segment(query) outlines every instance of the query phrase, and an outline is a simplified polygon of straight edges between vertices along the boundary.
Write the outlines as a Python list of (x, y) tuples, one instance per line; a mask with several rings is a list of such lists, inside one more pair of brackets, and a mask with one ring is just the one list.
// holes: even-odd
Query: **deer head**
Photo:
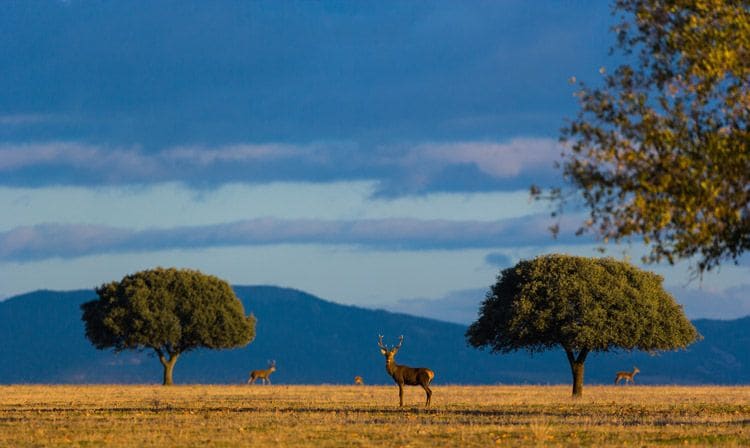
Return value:
[(402, 345), (404, 337), (400, 336), (398, 345), (394, 346), (390, 349), (382, 342), (383, 336), (379, 334), (379, 339), (378, 344), (380, 348), (381, 353), (385, 356), (387, 364), (394, 362), (395, 356)]
[(269, 368), (267, 369), (269, 372), (273, 372), (276, 370), (275, 361), (276, 360), (272, 360), (270, 361), (269, 362)]

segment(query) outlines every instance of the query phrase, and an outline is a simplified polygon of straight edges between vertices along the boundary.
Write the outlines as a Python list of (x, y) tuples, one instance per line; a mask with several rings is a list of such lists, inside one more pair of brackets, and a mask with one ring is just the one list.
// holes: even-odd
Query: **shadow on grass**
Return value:
[[(623, 415), (618, 413), (602, 414), (593, 409), (586, 410), (562, 409), (558, 412), (552, 412), (534, 407), (527, 408), (511, 407), (500, 409), (474, 409), (426, 408), (413, 406), (397, 407), (354, 407), (288, 406), (242, 406), (236, 407), (218, 406), (188, 407), (165, 404), (157, 406), (129, 407), (93, 407), (89, 408), (71, 407), (24, 407), (0, 410), (0, 421), (15, 421), (19, 419), (18, 414), (50, 414), (54, 413), (83, 414), (152, 414), (175, 413), (180, 414), (249, 413), (319, 414), (339, 417), (348, 415), (367, 416), (370, 423), (382, 423), (392, 421), (381, 418), (390, 415), (441, 417), (448, 421), (434, 420), (436, 424), (452, 424), (451, 418), (492, 419), (503, 420), (504, 424), (527, 426), (531, 420), (542, 418), (551, 420), (581, 417), (594, 418), (603, 422), (614, 422), (622, 426), (664, 426), (684, 424), (688, 421), (690, 425), (715, 426), (718, 422), (704, 421), (692, 421), (689, 416), (675, 416), (671, 418), (667, 415), (645, 415), (637, 413)], [(739, 426), (750, 426), (750, 418), (735, 420), (721, 421), (720, 425)]]

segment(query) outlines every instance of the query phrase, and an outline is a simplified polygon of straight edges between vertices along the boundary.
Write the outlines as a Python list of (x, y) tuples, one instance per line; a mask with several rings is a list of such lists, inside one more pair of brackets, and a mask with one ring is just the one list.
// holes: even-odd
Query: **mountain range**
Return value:
[[(435, 384), (564, 384), (572, 382), (565, 354), (558, 350), (532, 355), (523, 352), (501, 355), (475, 349), (465, 343), (465, 326), (421, 317), (344, 305), (324, 300), (298, 290), (268, 286), (234, 286), (235, 291), (248, 313), (252, 312), (257, 318), (256, 339), (246, 347), (229, 350), (199, 350), (182, 355), (175, 368), (175, 383), (245, 383), (249, 370), (265, 368), (268, 360), (276, 360), (277, 370), (271, 377), (274, 384), (349, 384), (355, 375), (361, 375), (368, 384), (390, 384), (377, 343), (378, 334), (383, 334), (387, 344), (397, 343), (399, 334), (406, 336), (396, 361), (402, 364), (429, 367), (436, 372)], [(90, 383), (160, 383), (162, 366), (150, 352), (130, 351), (115, 354), (111, 351), (96, 350), (84, 336), (80, 304), (96, 298), (94, 290), (58, 291), (42, 290), (9, 298), (0, 304), (0, 384), (35, 383), (85, 384)], [(695, 325), (704, 338), (685, 350), (654, 355), (638, 352), (591, 354), (586, 363), (586, 384), (611, 383), (617, 370), (628, 370), (637, 365), (641, 371), (635, 380), (640, 384), (750, 384), (750, 321), (749, 317), (729, 321), (695, 320)]]

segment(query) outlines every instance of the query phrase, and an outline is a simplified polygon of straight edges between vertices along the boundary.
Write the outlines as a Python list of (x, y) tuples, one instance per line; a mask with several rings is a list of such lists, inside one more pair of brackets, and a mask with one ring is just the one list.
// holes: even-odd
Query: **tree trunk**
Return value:
[(583, 387), (584, 369), (584, 364), (575, 362), (571, 366), (573, 378), (573, 383), (572, 396), (578, 398), (582, 396)]
[(166, 357), (161, 351), (157, 351), (160, 361), (163, 366), (163, 385), (173, 385), (173, 370), (177, 360), (179, 356), (179, 353), (171, 354), (171, 356), (168, 360)]
[(573, 380), (572, 396), (579, 399), (582, 395), (583, 390), (584, 368), (585, 359), (588, 353), (588, 350), (581, 350), (576, 357), (572, 350), (566, 349), (566, 354), (568, 358), (572, 374)]

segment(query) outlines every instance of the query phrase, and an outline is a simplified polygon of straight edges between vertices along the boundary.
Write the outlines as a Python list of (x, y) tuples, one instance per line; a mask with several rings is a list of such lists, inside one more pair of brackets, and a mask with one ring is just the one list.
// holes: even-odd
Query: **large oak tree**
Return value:
[(163, 385), (173, 384), (173, 369), (180, 355), (198, 348), (219, 349), (241, 347), (252, 341), (255, 335), (255, 318), (244, 314), (243, 305), (226, 282), (214, 276), (206, 275), (194, 270), (156, 268), (126, 276), (121, 281), (104, 284), (95, 290), (99, 298), (81, 305), (87, 337), (97, 349), (113, 348), (117, 352), (128, 349), (142, 350), (150, 349), (155, 352), (163, 366)]
[(682, 309), (662, 287), (662, 278), (656, 274), (641, 270), (628, 263), (608, 258), (591, 258), (562, 255), (548, 255), (520, 262), (515, 266), (502, 271), (481, 305), (479, 319), (469, 327), (466, 334), (468, 342), (475, 347), (482, 348), (489, 347), (493, 352), (506, 353), (521, 349), (537, 352), (559, 347), (563, 349), (568, 359), (573, 379), (573, 396), (582, 396), (584, 373), (584, 365), (587, 355), (592, 352), (605, 352), (619, 349), (651, 352), (684, 348), (701, 336), (686, 318)]
[[(605, 70), (602, 84), (593, 88), (581, 83), (579, 113), (563, 131), (562, 139), (566, 144), (562, 165), (565, 177), (580, 195), (590, 215), (579, 231), (592, 231), (605, 241), (641, 237), (651, 249), (645, 260), (655, 262), (665, 260), (671, 263), (680, 258), (695, 259), (697, 272), (708, 270), (727, 260), (737, 260), (750, 246), (750, 2), (746, 0), (616, 0), (613, 9), (621, 22), (614, 28), (618, 41), (613, 49), (622, 63), (613, 70)], [(561, 207), (572, 196), (553, 190), (552, 200)], [(539, 194), (540, 190), (534, 187), (531, 194)]]

